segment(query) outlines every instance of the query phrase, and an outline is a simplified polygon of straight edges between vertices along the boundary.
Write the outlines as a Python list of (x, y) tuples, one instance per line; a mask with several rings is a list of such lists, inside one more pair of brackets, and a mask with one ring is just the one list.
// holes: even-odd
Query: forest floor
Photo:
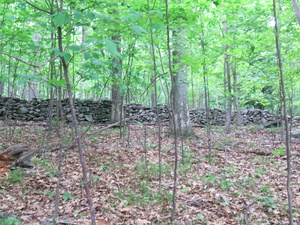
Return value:
[[(199, 139), (179, 140), (178, 150), (179, 158), (177, 193), (177, 207), (175, 224), (189, 225), (194, 224), (288, 224), (286, 184), (286, 157), (282, 154), (284, 147), (279, 128), (273, 128), (261, 130), (250, 127), (233, 128), (231, 135), (225, 134), (223, 127), (213, 127), (211, 135), (211, 152), (208, 147), (207, 129), (203, 128), (193, 128)], [(120, 139), (120, 130), (116, 128), (103, 129), (102, 125), (93, 125), (87, 130), (88, 125), (80, 125), (81, 132), (86, 132), (83, 141), (84, 153), (87, 165), (91, 191), (98, 225), (115, 224), (171, 224), (174, 156), (174, 138), (169, 135), (168, 128), (164, 126), (161, 133), (161, 188), (159, 192), (158, 135), (156, 126), (131, 125), (125, 129), (125, 137)], [(8, 125), (0, 121), (0, 152), (10, 146), (21, 143), (29, 145), (33, 151), (45, 149), (45, 153), (36, 155), (32, 159), (33, 168), (29, 170), (16, 169), (11, 171), (2, 169), (0, 176), (0, 224), (47, 224), (53, 224), (53, 217), (56, 206), (58, 213), (57, 224), (90, 224), (89, 208), (82, 185), (82, 171), (77, 147), (55, 148), (61, 143), (66, 145), (72, 142), (73, 132), (70, 127), (65, 126), (62, 139), (59, 139), (57, 130), (47, 132), (45, 124), (14, 122)], [(294, 139), (291, 144), (292, 155), (292, 183), (294, 218), (295, 224), (300, 224), (300, 140)], [(59, 195), (55, 194), (57, 189), (58, 181), (60, 181)], [(62, 158), (60, 173), (57, 168)]]

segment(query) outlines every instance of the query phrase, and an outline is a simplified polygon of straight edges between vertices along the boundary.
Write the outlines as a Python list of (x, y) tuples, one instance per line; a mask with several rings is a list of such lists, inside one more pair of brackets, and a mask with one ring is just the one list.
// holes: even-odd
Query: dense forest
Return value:
[[(58, 94), (52, 89), (60, 85), (64, 91), (65, 79), (62, 74), (59, 57), (64, 57), (68, 66), (72, 91), (75, 97), (82, 99), (110, 98), (113, 83), (119, 87), (126, 103), (134, 102), (151, 105), (155, 87), (157, 88), (157, 102), (163, 104), (167, 103), (171, 84), (168, 57), (168, 41), (172, 52), (175, 41), (174, 33), (167, 37), (165, 1), (152, 1), (109, 1), (67, 1), (63, 2), (41, 1), (1, 1), (1, 26), (0, 95), (27, 98), (49, 98)], [(185, 63), (188, 86), (189, 107), (204, 107), (205, 91), (209, 94), (209, 106), (220, 108), (225, 108), (228, 96), (238, 98), (241, 108), (250, 107), (268, 109), (276, 112), (280, 111), (280, 91), (274, 28), (274, 19), (272, 1), (185, 1), (169, 3), (169, 32), (184, 31), (184, 41), (180, 43), (184, 49), (185, 53), (181, 60)], [(299, 80), (298, 45), (299, 25), (290, 1), (279, 1), (277, 5), (279, 39), (282, 55), (282, 64), (290, 110), (299, 115)], [(231, 78), (231, 87), (228, 86), (227, 71)], [(57, 27), (61, 27), (61, 36), (57, 32)], [(117, 78), (113, 78), (115, 74), (121, 74)], [(61, 37), (61, 44), (61, 50), (58, 41)]]
[[(300, 224), (300, 151), (300, 116), (299, 44), (300, 10), (297, 0), (249, 0), (123, 0), (119, 1), (83, 0), (1, 0), (0, 5), (0, 190), (0, 224), (135, 224), (139, 225), (154, 224)], [(104, 123), (94, 123), (100, 106), (107, 117)], [(203, 112), (200, 123), (195, 112)], [(218, 117), (222, 117), (221, 124), (214, 124)], [(38, 119), (31, 120), (29, 114)], [(150, 116), (151, 122), (144, 120)]]

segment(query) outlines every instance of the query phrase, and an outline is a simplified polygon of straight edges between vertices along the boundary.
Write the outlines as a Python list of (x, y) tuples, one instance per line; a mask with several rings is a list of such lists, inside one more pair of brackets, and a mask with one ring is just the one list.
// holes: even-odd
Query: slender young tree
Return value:
[(274, 27), (275, 31), (275, 41), (277, 53), (277, 59), (280, 77), (280, 87), (283, 105), (283, 116), (285, 128), (285, 142), (287, 161), (287, 181), (286, 179), (287, 187), (288, 204), (289, 224), (293, 225), (293, 213), (292, 200), (291, 179), (291, 160), (290, 147), (290, 143), (289, 128), (287, 112), (286, 96), (285, 91), (284, 76), (283, 74), (282, 63), (280, 46), (279, 37), (279, 33), (277, 16), (276, 7), (276, 0), (273, 0), (273, 9), (275, 25)]
[[(172, 205), (172, 213), (171, 217), (172, 221), (175, 219), (176, 211), (176, 205), (177, 185), (177, 180), (178, 160), (178, 131), (176, 126), (177, 126), (175, 118), (175, 114), (174, 110), (171, 110), (171, 119), (172, 117), (171, 123), (173, 123), (174, 135), (174, 149), (175, 153), (173, 181), (173, 186)], [(168, 61), (169, 71), (172, 79), (173, 76), (172, 63), (171, 55), (170, 40), (170, 34), (169, 15), (169, 7), (168, 0), (165, 0), (166, 19), (167, 29), (167, 41), (168, 57)], [(172, 94), (169, 95), (171, 105), (172, 107), (173, 103)], [(172, 85), (173, 87), (173, 82)]]
[[(154, 106), (156, 110), (156, 114), (158, 129), (158, 134), (157, 132), (158, 138), (158, 155), (159, 173), (159, 193), (161, 193), (161, 186), (162, 170), (162, 166), (161, 147), (162, 143), (161, 142), (161, 124), (159, 114), (159, 110), (157, 102), (157, 81), (156, 83), (157, 77), (157, 60), (155, 52), (154, 37), (152, 28), (150, 28), (151, 49), (151, 53), (153, 64), (153, 75), (154, 83), (153, 81), (154, 89), (154, 93), (152, 93), (152, 102), (153, 108)], [(148, 10), (150, 10), (150, 5), (149, 0), (148, 1)], [(150, 17), (150, 23), (152, 23), (152, 19)]]
[(204, 92), (205, 108), (206, 112), (206, 116), (207, 128), (206, 126), (207, 132), (207, 142), (210, 156), (212, 156), (211, 137), (211, 131), (210, 112), (210, 106), (209, 89), (209, 85), (207, 73), (206, 57), (206, 47), (204, 38), (204, 31), (203, 26), (201, 31), (202, 33), (202, 37), (200, 41), (201, 45), (202, 53), (204, 57), (202, 69), (203, 70), (203, 74)]
[[(226, 56), (225, 54), (224, 65), (224, 80), (227, 85), (224, 84), (224, 86), (227, 86), (226, 89), (227, 106), (226, 115), (226, 119), (225, 130), (227, 134), (231, 133), (231, 128), (232, 110), (232, 93), (231, 88), (232, 90), (231, 83), (231, 68), (229, 60), (230, 60), (230, 56), (227, 52), (229, 47), (228, 47), (227, 43), (225, 46)], [(223, 23), (224, 31), (224, 37), (228, 31), (228, 26), (227, 22), (224, 21)]]
[[(73, 99), (73, 96), (71, 90), (70, 76), (69, 73), (68, 63), (64, 55), (62, 55), (64, 54), (60, 55), (61, 62), (62, 64), (64, 77), (66, 81), (67, 93), (69, 98), (69, 102), (72, 118), (72, 120), (75, 132), (77, 144), (78, 146), (79, 156), (82, 168), (83, 180), (83, 186), (86, 192), (86, 194), (88, 202), (90, 208), (91, 218), (92, 225), (96, 225), (95, 210), (93, 204), (88, 181), (86, 164), (83, 152), (81, 137), (78, 125), (78, 121), (76, 115)], [(64, 53), (63, 40), (63, 32), (62, 27), (61, 25), (57, 26), (56, 24), (57, 33), (57, 37), (58, 47), (61, 53)], [(62, 12), (63, 8), (63, 0), (61, 0), (56, 4), (58, 16)]]

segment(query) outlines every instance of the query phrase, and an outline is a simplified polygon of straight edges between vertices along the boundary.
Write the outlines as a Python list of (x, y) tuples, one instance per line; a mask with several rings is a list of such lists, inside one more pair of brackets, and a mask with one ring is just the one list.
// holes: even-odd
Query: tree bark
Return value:
[[(123, 121), (124, 117), (123, 100), (123, 98), (121, 90), (120, 85), (122, 82), (122, 60), (116, 57), (112, 59), (112, 85), (111, 96), (112, 104), (111, 119), (110, 123), (115, 123)], [(121, 52), (121, 49), (120, 44), (121, 38), (117, 30), (116, 32), (115, 30), (116, 34), (112, 36), (112, 40), (116, 43), (118, 52)], [(115, 14), (119, 14), (119, 12), (115, 10), (114, 10), (110, 13)]]
[(297, 19), (299, 24), (300, 24), (300, 11), (299, 6), (296, 0), (292, 0), (292, 2), (295, 13)]
[[(224, 62), (224, 80), (227, 84), (226, 94), (227, 102), (226, 119), (225, 130), (227, 134), (231, 133), (231, 127), (232, 109), (232, 103), (231, 88), (232, 90), (231, 83), (230, 65), (229, 58), (230, 60), (230, 55), (226, 54)], [(224, 29), (224, 33), (227, 33), (228, 31), (228, 27), (227, 22), (223, 22)], [(228, 49), (228, 45), (226, 43), (225, 47), (225, 51), (229, 50)], [(225, 84), (224, 86), (226, 87)]]
[[(122, 70), (121, 72), (122, 63), (121, 59), (115, 58), (112, 61), (112, 79), (113, 81), (111, 93), (112, 106), (111, 117), (111, 123), (115, 123), (120, 122), (124, 119), (123, 100), (122, 93), (120, 87), (120, 86), (122, 79)], [(114, 35), (116, 36), (112, 36), (112, 40), (116, 42), (118, 46), (120, 41), (120, 36), (118, 35)], [(121, 52), (121, 48), (119, 46), (117, 51)]]
[(173, 31), (174, 41), (174, 49), (172, 53), (173, 57), (173, 63), (172, 86), (172, 92), (171, 96), (172, 100), (172, 109), (174, 112), (174, 120), (176, 124), (175, 129), (177, 129), (179, 136), (184, 137), (189, 137), (194, 135), (190, 120), (188, 102), (188, 92), (187, 87), (188, 89), (187, 76), (187, 66), (184, 64), (182, 59), (185, 54), (184, 46), (185, 47), (184, 41), (185, 39), (185, 30), (180, 30), (178, 31)]
[(241, 126), (242, 125), (242, 121), (240, 109), (239, 100), (238, 94), (239, 90), (237, 82), (236, 64), (237, 63), (233, 63), (232, 68), (233, 82), (234, 100), (235, 109), (236, 113), (235, 117), (237, 126)]

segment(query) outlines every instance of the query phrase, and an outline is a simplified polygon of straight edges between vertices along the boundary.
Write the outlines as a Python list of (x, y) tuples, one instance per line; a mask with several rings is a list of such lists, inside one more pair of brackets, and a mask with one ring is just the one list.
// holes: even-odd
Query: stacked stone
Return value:
[[(33, 99), (30, 101), (23, 100), (16, 98), (0, 97), (0, 120), (9, 119), (25, 121), (46, 121), (49, 114), (49, 110), (50, 100)], [(109, 123), (111, 115), (111, 110), (112, 104), (111, 100), (91, 101), (93, 100), (83, 100), (75, 99), (74, 102), (76, 113), (79, 122), (102, 123)], [(243, 125), (247, 125), (260, 124), (267, 128), (270, 125), (274, 125), (281, 122), (280, 117), (266, 110), (254, 109), (241, 110), (241, 117)], [(140, 104), (132, 103), (124, 106), (125, 117), (128, 118), (131, 122), (152, 123), (150, 124), (157, 123), (157, 112), (156, 108), (152, 108)], [(207, 121), (206, 110), (202, 108), (190, 110), (191, 121), (196, 124), (205, 125), (207, 124), (223, 126), (226, 120), (226, 111), (214, 108), (209, 109), (209, 121)], [(164, 105), (158, 105), (159, 118), (161, 123), (166, 123), (169, 121), (170, 115), (168, 107)], [(63, 99), (62, 104), (63, 112), (67, 121), (71, 122), (72, 120), (71, 112), (68, 99)], [(53, 112), (52, 114), (55, 120), (58, 111), (57, 108), (57, 100), (54, 100), (53, 105)], [(300, 126), (300, 117), (292, 117), (293, 126)], [(234, 123), (236, 119), (236, 113), (232, 112), (232, 123)]]
[[(222, 126), (225, 124), (226, 118), (226, 112), (222, 110), (214, 108), (209, 109), (209, 114), (207, 118), (207, 114), (206, 109), (202, 108), (196, 108), (198, 109), (194, 109), (190, 110), (190, 117), (192, 122), (198, 124), (203, 125), (207, 125), (209, 120), (209, 123), (212, 125), (218, 125)], [(208, 122), (207, 120), (208, 118)]]

